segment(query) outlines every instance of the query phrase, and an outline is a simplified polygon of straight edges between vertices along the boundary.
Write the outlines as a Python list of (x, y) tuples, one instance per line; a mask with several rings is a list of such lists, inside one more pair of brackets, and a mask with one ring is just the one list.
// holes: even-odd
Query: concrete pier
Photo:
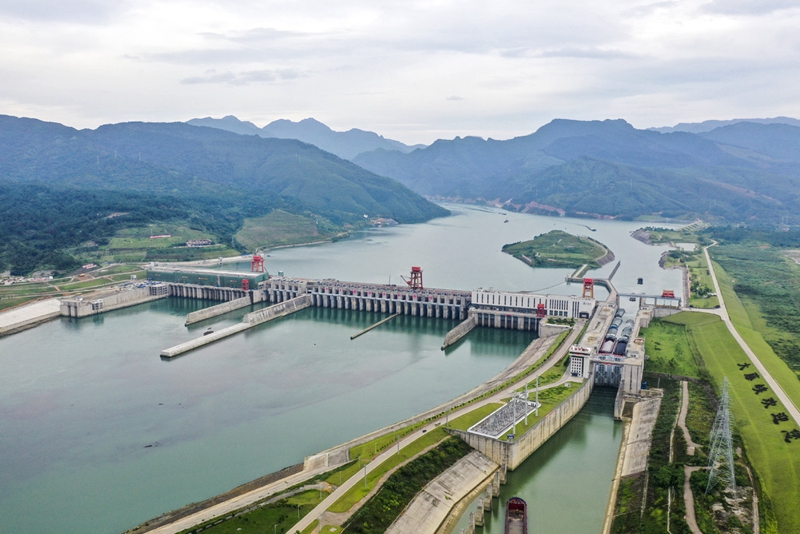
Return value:
[(447, 518), (450, 511), (455, 506), (471, 492), (472, 488), (491, 481), (501, 467), (479, 452), (473, 451), (428, 483), (414, 498), (399, 517), (386, 529), (386, 534), (415, 534), (436, 532)]
[(56, 298), (51, 298), (27, 304), (10, 309), (0, 313), (0, 337), (16, 333), (29, 328), (33, 327), (61, 316), (60, 302)]
[(261, 301), (263, 293), (259, 292), (249, 292), (249, 294), (243, 297), (190, 313), (187, 316), (185, 324), (188, 325), (219, 316), (232, 311), (246, 307)]
[(389, 317), (382, 320), (355, 334), (349, 337), (352, 340), (364, 334), (385, 323), (393, 319), (400, 314), (394, 314)]
[(304, 295), (245, 315), (242, 322), (215, 332), (175, 346), (162, 351), (160, 355), (165, 358), (171, 358), (233, 335), (268, 321), (294, 313), (310, 306), (311, 300), (309, 295)]
[(445, 337), (441, 350), (444, 350), (448, 347), (456, 343), (470, 332), (477, 324), (477, 315), (474, 313), (470, 313), (467, 319), (451, 330)]
[(253, 325), (245, 323), (240, 323), (215, 332), (189, 341), (164, 350), (159, 354), (164, 358), (172, 358), (198, 348), (248, 329)]

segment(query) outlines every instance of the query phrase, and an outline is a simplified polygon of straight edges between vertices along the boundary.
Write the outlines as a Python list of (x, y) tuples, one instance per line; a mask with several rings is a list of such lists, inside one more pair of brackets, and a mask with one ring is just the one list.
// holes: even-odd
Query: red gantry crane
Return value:
[(422, 271), (421, 267), (417, 266), (412, 266), (410, 276), (410, 280), (402, 276), (401, 277), (408, 285), (411, 289), (424, 289), (423, 284)]

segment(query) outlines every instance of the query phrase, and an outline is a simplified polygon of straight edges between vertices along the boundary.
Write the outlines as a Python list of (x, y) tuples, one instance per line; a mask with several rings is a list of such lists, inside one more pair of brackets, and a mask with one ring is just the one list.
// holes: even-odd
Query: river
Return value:
[[(351, 342), (349, 336), (377, 320), (378, 314), (312, 308), (166, 362), (157, 357), (162, 349), (197, 336), (210, 324), (217, 328), (238, 322), (245, 310), (187, 328), (183, 325), (186, 313), (214, 303), (168, 299), (83, 319), (61, 319), (0, 340), (0, 532), (118, 533), (162, 512), (211, 496), (262, 475), (302, 461), (303, 457), (422, 411), (470, 389), (509, 365), (532, 339), (530, 333), (477, 329), (452, 351), (438, 350), (451, 321), (401, 317)], [(395, 282), (414, 265), (423, 266), (426, 286), (465, 289), (481, 287), (562, 293), (579, 291), (562, 283), (567, 270), (535, 270), (500, 252), (500, 246), (556, 228), (589, 235), (581, 221), (500, 212), (492, 209), (450, 206), (455, 215), (424, 224), (367, 230), (339, 243), (275, 250), (266, 258), (269, 271), (284, 270), (287, 276), (333, 277), (345, 280)], [(638, 290), (680, 289), (680, 275), (654, 267), (661, 250), (637, 242), (627, 235), (639, 224), (592, 220), (593, 237), (609, 245), (623, 262), (614, 282)], [(607, 499), (608, 487), (600, 484), (598, 500)], [(562, 483), (582, 485), (581, 478), (569, 476)], [(618, 445), (603, 445), (606, 454), (614, 454)], [(645, 276), (646, 286), (634, 286), (637, 276)], [(599, 418), (607, 426), (611, 410)]]

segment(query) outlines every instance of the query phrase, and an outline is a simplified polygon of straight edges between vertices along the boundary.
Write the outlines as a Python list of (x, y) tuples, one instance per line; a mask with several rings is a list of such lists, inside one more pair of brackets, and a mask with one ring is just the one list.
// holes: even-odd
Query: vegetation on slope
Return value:
[[(0, 115), (0, 211), (3, 215), (0, 261), (20, 274), (42, 266), (68, 269), (77, 263), (63, 254), (65, 248), (110, 237), (121, 228), (141, 227), (147, 224), (181, 220), (216, 237), (216, 241), (241, 248), (233, 238), (245, 219), (265, 216), (275, 208), (304, 217), (321, 217), (337, 227), (364, 225), (366, 218), (387, 217), (402, 223), (419, 222), (448, 214), (444, 209), (421, 198), (397, 182), (373, 174), (353, 164), (299, 141), (242, 136), (216, 129), (195, 127), (183, 124), (125, 123), (80, 131), (57, 124)], [(126, 216), (107, 218), (114, 212), (124, 212)]]
[(425, 485), (472, 450), (467, 444), (456, 438), (449, 438), (434, 449), (410, 462), (393, 473), (379, 491), (355, 514), (351, 517), (346, 526), (346, 531), (355, 534), (382, 534)]
[(608, 252), (606, 248), (590, 238), (575, 236), (560, 230), (552, 230), (531, 240), (504, 245), (502, 251), (527, 263), (533, 267), (546, 267), (579, 268), (586, 263), (592, 268), (599, 268), (598, 260), (605, 256)]
[(736, 124), (734, 132), (723, 132), (723, 128), (701, 135), (684, 132), (662, 133), (635, 129), (623, 120), (577, 121), (555, 120), (530, 135), (505, 141), (470, 137), (436, 142), (424, 149), (407, 154), (382, 150), (359, 155), (354, 161), (377, 173), (395, 178), (417, 191), (428, 195), (508, 202), (507, 209), (536, 210), (542, 205), (558, 208), (570, 215), (597, 216), (631, 219), (652, 215), (675, 218), (737, 221), (778, 221), (787, 215), (795, 221), (800, 202), (800, 128), (787, 125)]

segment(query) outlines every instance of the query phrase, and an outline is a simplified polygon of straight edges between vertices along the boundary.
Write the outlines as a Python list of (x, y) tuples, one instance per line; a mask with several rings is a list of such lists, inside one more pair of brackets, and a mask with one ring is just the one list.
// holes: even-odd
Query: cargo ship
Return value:
[(527, 506), (525, 501), (518, 497), (513, 497), (507, 501), (506, 508), (505, 534), (527, 534)]

